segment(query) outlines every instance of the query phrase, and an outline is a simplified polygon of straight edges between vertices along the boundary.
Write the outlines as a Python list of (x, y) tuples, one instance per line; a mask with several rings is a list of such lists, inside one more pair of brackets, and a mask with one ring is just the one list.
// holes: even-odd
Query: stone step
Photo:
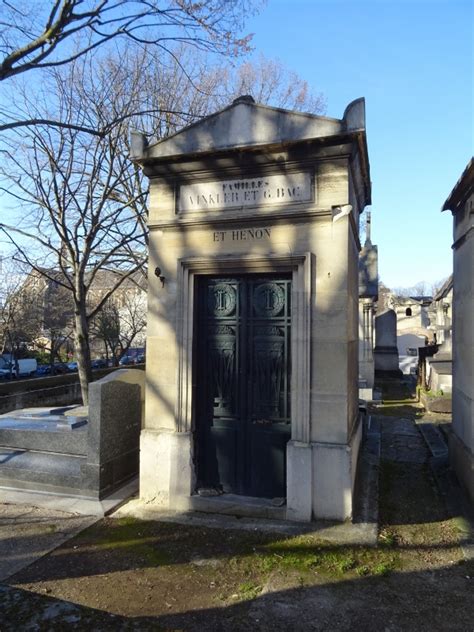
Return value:
[(216, 513), (234, 516), (248, 517), (250, 518), (285, 519), (286, 515), (286, 506), (277, 506), (269, 499), (248, 497), (231, 494), (225, 494), (218, 496), (213, 496), (209, 497), (196, 495), (191, 496), (188, 500), (189, 505), (186, 509), (206, 513)]

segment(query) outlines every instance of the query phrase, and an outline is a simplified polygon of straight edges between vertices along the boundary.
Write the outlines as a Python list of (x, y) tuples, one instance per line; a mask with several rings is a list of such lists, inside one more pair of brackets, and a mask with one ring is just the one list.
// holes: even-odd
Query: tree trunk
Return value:
[(55, 343), (54, 336), (52, 332), (50, 332), (50, 374), (54, 376), (54, 363), (55, 355), (54, 351)]
[(75, 327), (74, 334), (75, 350), (78, 367), (78, 371), (82, 397), (84, 406), (88, 405), (88, 400), (89, 384), (92, 380), (91, 360), (90, 351), (88, 325), (86, 315), (86, 306), (85, 305), (76, 305), (75, 316)]

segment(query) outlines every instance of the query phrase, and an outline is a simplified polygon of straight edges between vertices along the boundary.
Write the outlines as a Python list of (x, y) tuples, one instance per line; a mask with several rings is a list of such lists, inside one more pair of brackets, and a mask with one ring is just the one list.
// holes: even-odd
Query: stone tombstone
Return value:
[(90, 384), (89, 401), (89, 419), (87, 437), (87, 460), (81, 467), (84, 487), (98, 494), (102, 499), (123, 483), (137, 474), (139, 467), (139, 443), (142, 420), (143, 404), (142, 400), (144, 376), (142, 371), (131, 369), (121, 369), (107, 375), (101, 379)]
[(375, 360), (375, 370), (386, 372), (399, 372), (399, 360), (397, 344), (397, 317), (395, 311), (390, 309), (375, 317), (375, 340), (376, 344), (374, 352)]
[(247, 95), (235, 100), (230, 106), (158, 142), (147, 143), (143, 134), (132, 133), (132, 157), (150, 178), (150, 246), (147, 345), (146, 416), (141, 434), (140, 493), (143, 499), (174, 510), (200, 509), (310, 521), (315, 518), (345, 519), (351, 516), (357, 458), (362, 432), (358, 409), (358, 289), (359, 217), (370, 200), (370, 177), (365, 128), (365, 103), (362, 98), (350, 103), (341, 120), (258, 105)]

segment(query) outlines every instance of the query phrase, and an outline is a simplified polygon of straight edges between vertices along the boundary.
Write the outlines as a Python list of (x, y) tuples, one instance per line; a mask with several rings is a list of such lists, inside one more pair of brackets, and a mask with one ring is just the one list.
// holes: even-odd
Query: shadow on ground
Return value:
[[(199, 575), (200, 589), (194, 597), (189, 595), (190, 586), (184, 589), (187, 599), (184, 603), (180, 595), (181, 587), (175, 586), (164, 594), (162, 586), (148, 585), (144, 577), (128, 577), (128, 585), (122, 584), (113, 606), (108, 596), (97, 592), (95, 600), (90, 589), (87, 597), (79, 590), (77, 597), (67, 600), (14, 588), (0, 587), (0, 618), (3, 630), (34, 629), (54, 630), (58, 629), (137, 630), (242, 631), (247, 630), (365, 630), (369, 632), (377, 630), (472, 630), (472, 592), (474, 568), (458, 561), (446, 567), (409, 572), (395, 571), (382, 576), (362, 576), (350, 579), (338, 578), (329, 579), (315, 574), (311, 578), (299, 569), (269, 573), (262, 584), (250, 578), (235, 587), (235, 593), (224, 596), (220, 577), (215, 568)], [(46, 590), (54, 594), (58, 590), (54, 585)], [(115, 584), (113, 574), (107, 580)]]
[(429, 451), (415, 423), (419, 409), (414, 401), (406, 401), (406, 385), (391, 384), (383, 407), (405, 407), (412, 414), (388, 415), (373, 410), (381, 429), (380, 532), (378, 547), (338, 546), (318, 538), (317, 532), (294, 537), (258, 532), (223, 530), (129, 518), (106, 518), (10, 579), (9, 584), (0, 587), (0, 630), (55, 630), (59, 629), (229, 631), (250, 630), (356, 630), (393, 632), (399, 630), (473, 630), (474, 565), (463, 558), (457, 517), (447, 511), (428, 466)]

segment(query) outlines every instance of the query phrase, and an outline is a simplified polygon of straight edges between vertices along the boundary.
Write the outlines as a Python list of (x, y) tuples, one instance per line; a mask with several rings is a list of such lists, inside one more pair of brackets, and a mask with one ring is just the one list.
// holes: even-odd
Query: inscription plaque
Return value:
[(179, 186), (178, 211), (183, 212), (209, 210), (216, 210), (257, 206), (273, 206), (308, 201), (312, 201), (312, 187), (311, 174), (307, 172), (278, 175), (271, 175), (263, 177), (247, 178), (232, 180), (196, 183)]
[(271, 238), (271, 228), (247, 228), (245, 229), (239, 229), (219, 231), (213, 231), (213, 242), (236, 241), (247, 241), (267, 239)]

